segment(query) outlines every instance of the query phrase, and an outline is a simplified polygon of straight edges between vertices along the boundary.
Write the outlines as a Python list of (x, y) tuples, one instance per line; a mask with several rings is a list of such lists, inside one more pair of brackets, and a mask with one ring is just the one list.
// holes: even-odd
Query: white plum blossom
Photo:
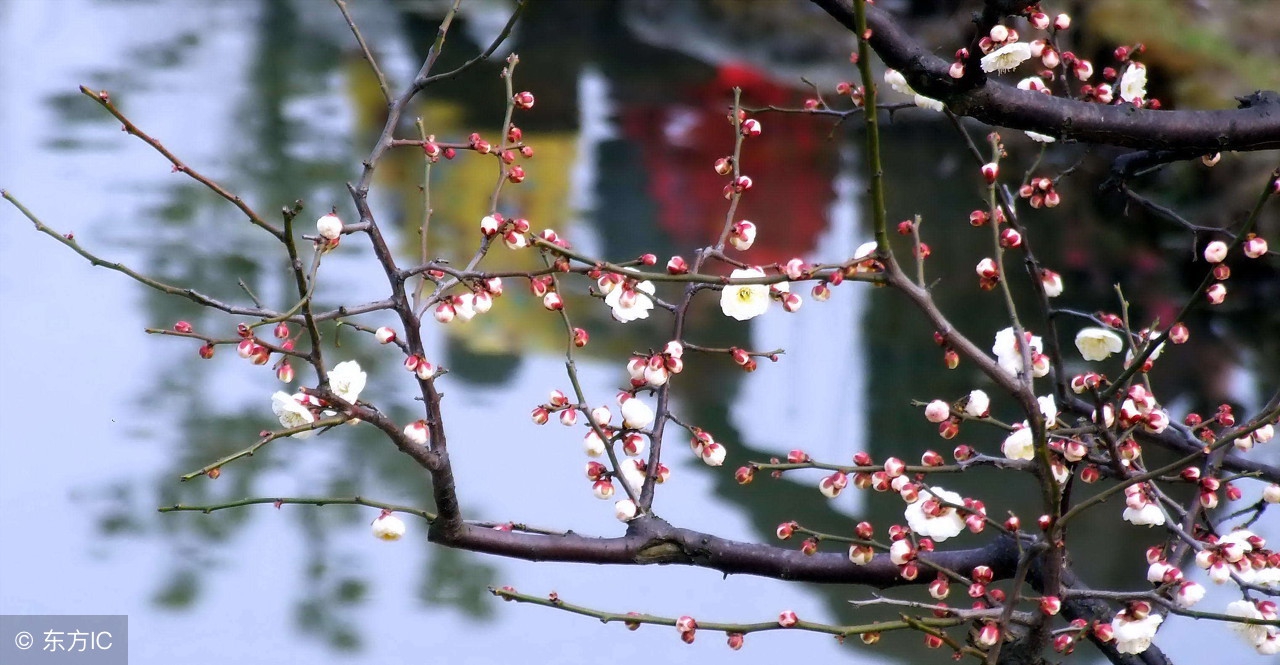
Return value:
[(1059, 411), (1056, 405), (1053, 395), (1037, 397), (1039, 409), (1045, 420), (1047, 429), (1055, 426)]
[(896, 92), (913, 98), (913, 103), (918, 107), (939, 112), (943, 111), (945, 106), (941, 101), (921, 95), (913, 90), (899, 71), (892, 69), (886, 69), (884, 76), (885, 82)]
[[(1255, 648), (1261, 646), (1267, 639), (1272, 628), (1264, 625), (1255, 625), (1238, 623), (1233, 625), (1234, 630)], [(1225, 610), (1225, 614), (1232, 616), (1251, 619), (1265, 619), (1262, 613), (1252, 601), (1244, 600), (1237, 600), (1228, 604)]]
[[(769, 285), (761, 284), (748, 284), (744, 285), (728, 285), (723, 288), (721, 296), (721, 309), (725, 315), (740, 321), (744, 321), (764, 314), (770, 303)], [(755, 267), (744, 269), (734, 269), (730, 275), (732, 279), (765, 277), (764, 271)]]
[(406, 426), (403, 431), (404, 435), (412, 442), (419, 445), (425, 445), (429, 439), (429, 431), (426, 422), (422, 420), (418, 420)]
[(886, 83), (890, 85), (893, 90), (901, 94), (908, 95), (915, 94), (912, 90), (902, 74), (898, 71), (890, 68), (885, 70), (884, 79)]
[[(1021, 347), (1017, 342), (1016, 335), (1013, 328), (1009, 327), (1001, 330), (996, 335), (992, 350), (996, 356), (999, 365), (1009, 373), (1015, 376), (1023, 371), (1024, 367)], [(1034, 356), (1043, 352), (1043, 342), (1040, 336), (1032, 336), (1029, 343), (1030, 355)]]
[(622, 286), (609, 290), (605, 298), (605, 304), (610, 307), (613, 318), (619, 322), (626, 323), (634, 320), (648, 318), (650, 310), (655, 306), (651, 296), (656, 291), (651, 281), (642, 281), (635, 284), (634, 288), (629, 288)]
[(622, 415), (624, 427), (630, 429), (642, 429), (650, 425), (654, 419), (654, 412), (644, 401), (633, 397), (622, 402), (620, 409)]
[(1111, 623), (1116, 644), (1117, 652), (1128, 654), (1137, 654), (1145, 651), (1150, 647), (1151, 642), (1163, 620), (1161, 615), (1152, 613), (1141, 619), (1129, 619), (1121, 613), (1114, 617)]
[(631, 499), (625, 499), (615, 503), (615, 517), (620, 521), (627, 522), (635, 518), (638, 512), (636, 504)]
[(624, 460), (619, 461), (618, 469), (620, 478), (631, 488), (632, 492), (638, 495), (641, 491), (643, 483), (645, 479), (645, 474), (641, 466), (636, 463), (640, 460)]
[(406, 525), (402, 520), (393, 514), (389, 513), (385, 513), (376, 518), (372, 523), (372, 533), (376, 538), (386, 541), (395, 541), (401, 539), (406, 531)]
[(1202, 600), (1206, 592), (1205, 587), (1197, 582), (1190, 581), (1182, 583), (1179, 588), (1174, 599), (1179, 606), (1185, 609), (1190, 608)]
[(1024, 426), (1015, 430), (1007, 436), (1001, 447), (1002, 452), (1008, 459), (1030, 460), (1034, 458), (1034, 440), (1030, 427)]
[(360, 367), (357, 361), (351, 360), (339, 363), (327, 373), (329, 386), (333, 393), (346, 402), (354, 404), (367, 383), (367, 374)]
[(594, 430), (590, 430), (584, 438), (584, 452), (590, 457), (598, 457), (605, 454), (605, 445), (602, 439), (598, 436)]
[(1147, 72), (1144, 64), (1133, 62), (1125, 71), (1120, 80), (1119, 92), (1121, 100), (1128, 102), (1134, 102), (1139, 101), (1146, 97)]
[(1154, 503), (1146, 502), (1139, 508), (1135, 508), (1131, 506), (1127, 506), (1122, 514), (1122, 518), (1137, 526), (1161, 526), (1165, 524), (1165, 517), (1163, 512)]
[[(912, 531), (921, 536), (931, 538), (938, 543), (957, 535), (965, 529), (965, 518), (955, 508), (938, 505), (938, 499), (954, 505), (964, 505), (964, 499), (960, 494), (936, 486), (931, 488), (919, 490), (919, 500), (907, 505), (904, 514), (906, 520)], [(926, 512), (926, 508), (937, 511), (936, 515)]]
[(1098, 327), (1089, 327), (1079, 331), (1076, 336), (1075, 343), (1083, 358), (1088, 361), (1100, 361), (1122, 350), (1124, 345), (1122, 338), (1113, 331)]
[[(277, 391), (272, 396), (272, 408), (274, 413), (278, 418), (282, 426), (286, 428), (294, 428), (314, 422), (316, 416), (293, 396), (282, 391)], [(290, 435), (294, 438), (307, 438), (315, 434), (315, 430), (307, 430)]]
[(342, 234), (343, 225), (338, 216), (332, 213), (329, 213), (319, 218), (316, 224), (319, 235), (329, 240), (337, 239)]
[(964, 409), (965, 414), (971, 417), (985, 417), (989, 414), (990, 406), (990, 400), (987, 394), (981, 390), (974, 390), (969, 393)]
[(988, 54), (981, 59), (981, 66), (984, 71), (990, 73), (1011, 71), (1031, 57), (1031, 48), (1026, 42), (1014, 42), (1003, 46)]

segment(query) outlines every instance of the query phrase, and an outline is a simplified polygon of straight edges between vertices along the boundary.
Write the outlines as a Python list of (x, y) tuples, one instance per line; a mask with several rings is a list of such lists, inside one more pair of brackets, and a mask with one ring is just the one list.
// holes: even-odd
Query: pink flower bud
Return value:
[(396, 332), (390, 327), (383, 326), (378, 328), (375, 332), (375, 337), (380, 344), (387, 344), (395, 341), (397, 337)]
[(1210, 304), (1215, 305), (1221, 304), (1225, 299), (1227, 292), (1226, 287), (1220, 283), (1214, 283), (1207, 289), (1205, 294)]
[(215, 346), (211, 343), (206, 343), (199, 348), (198, 355), (203, 359), (211, 359), (215, 352)]
[(627, 522), (635, 518), (638, 512), (636, 504), (631, 499), (625, 499), (615, 503), (615, 517), (620, 521)]
[(434, 318), (441, 323), (448, 323), (454, 320), (456, 312), (450, 300), (439, 304), (434, 311)]
[(741, 123), (740, 128), (741, 133), (745, 136), (759, 136), (762, 132), (762, 128), (761, 123), (757, 120), (753, 118), (745, 120)]
[(1216, 240), (1207, 244), (1203, 252), (1205, 260), (1214, 264), (1220, 263), (1225, 259), (1228, 249), (1226, 242)]
[(667, 262), (667, 273), (674, 275), (686, 274), (689, 270), (689, 267), (685, 259), (679, 256), (674, 256)]
[(592, 483), (592, 491), (594, 496), (599, 499), (606, 500), (614, 496), (615, 490), (613, 483), (607, 479), (599, 479)]
[(787, 628), (795, 626), (798, 621), (798, 618), (795, 612), (791, 610), (787, 610), (780, 613), (778, 620), (778, 624), (782, 627)]
[(964, 62), (956, 61), (949, 66), (948, 73), (951, 78), (959, 79), (964, 77), (965, 69)]
[(577, 409), (569, 408), (562, 410), (559, 414), (559, 419), (562, 425), (567, 426), (572, 426), (576, 424), (578, 412)]
[(554, 291), (550, 291), (543, 298), (543, 307), (552, 311), (559, 311), (563, 309), (563, 302), (559, 293)]
[(522, 91), (513, 95), (513, 102), (516, 107), (525, 110), (533, 108), (535, 101), (534, 95), (530, 92), (526, 91)]
[(994, 162), (984, 164), (981, 168), (981, 172), (985, 181), (989, 184), (993, 184), (998, 178), (998, 165)]
[(990, 258), (983, 258), (977, 265), (975, 269), (976, 273), (981, 277), (985, 279), (991, 279), (998, 276), (998, 267), (994, 260)]
[(1071, 19), (1069, 15), (1065, 13), (1060, 13), (1055, 17), (1054, 26), (1057, 30), (1067, 30), (1071, 24)]
[(342, 234), (343, 224), (339, 218), (333, 212), (320, 217), (317, 221), (317, 231), (319, 235), (328, 240), (332, 240), (336, 239)]
[(276, 378), (282, 382), (287, 383), (292, 382), (295, 376), (293, 367), (287, 361), (283, 361), (276, 369)]
[(531, 418), (535, 424), (542, 425), (547, 423), (549, 419), (549, 412), (545, 407), (540, 406), (534, 408), (531, 413)]
[(928, 421), (934, 423), (940, 423), (950, 418), (951, 414), (950, 407), (945, 401), (939, 400), (933, 400), (926, 405), (925, 410), (925, 416)]
[(1020, 233), (1014, 229), (1010, 228), (1004, 228), (1000, 234), (1000, 245), (1005, 248), (1016, 248), (1021, 246), (1022, 242), (1022, 238)]
[(585, 329), (575, 327), (573, 330), (573, 342), (575, 347), (580, 348), (585, 347), (589, 341), (589, 335)]
[(1260, 258), (1268, 252), (1268, 244), (1266, 240), (1251, 233), (1246, 239), (1242, 245), (1245, 255), (1249, 258), (1253, 259)]

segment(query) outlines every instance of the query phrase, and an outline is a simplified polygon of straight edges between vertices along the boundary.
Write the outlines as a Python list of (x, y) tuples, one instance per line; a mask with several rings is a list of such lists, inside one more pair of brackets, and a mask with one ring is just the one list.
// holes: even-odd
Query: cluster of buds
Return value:
[[(239, 357), (249, 360), (253, 365), (265, 365), (270, 361), (271, 350), (257, 339), (248, 325), (242, 323), (237, 325), (237, 332), (241, 340), (236, 347)], [(292, 348), (291, 340), (285, 340), (290, 343), (285, 348)]]
[(425, 157), (430, 163), (437, 163), (442, 156), (447, 160), (452, 160), (456, 155), (456, 150), (452, 147), (442, 147), (437, 141), (435, 135), (429, 135), (423, 143), (422, 147)]
[(691, 431), (690, 445), (694, 454), (706, 464), (713, 467), (720, 466), (724, 463), (727, 451), (724, 445), (716, 441), (710, 433), (700, 428), (694, 427)]
[(553, 389), (550, 393), (548, 402), (535, 407), (531, 413), (531, 417), (535, 424), (545, 424), (549, 421), (552, 414), (557, 414), (562, 425), (571, 426), (576, 424), (579, 412), (578, 406), (571, 404), (565, 393), (557, 389)]
[(1055, 187), (1054, 181), (1047, 177), (1034, 178), (1019, 188), (1019, 197), (1027, 199), (1032, 208), (1052, 208), (1058, 206), (1061, 201), (1060, 196)]
[(697, 627), (697, 623), (695, 619), (690, 616), (686, 615), (677, 619), (675, 626), (682, 641), (688, 644), (694, 643)]
[(743, 175), (739, 175), (731, 182), (725, 186), (723, 192), (724, 198), (729, 199), (735, 195), (739, 195), (752, 188), (753, 184), (753, 180), (749, 176)]
[(437, 374), (435, 366), (423, 357), (418, 355), (407, 355), (404, 361), (403, 365), (406, 370), (412, 372), (421, 380), (429, 380)]
[(1055, 31), (1063, 31), (1068, 29), (1071, 24), (1071, 17), (1065, 13), (1061, 13), (1052, 19), (1042, 11), (1038, 4), (1032, 4), (1023, 10), (1030, 25), (1037, 30), (1048, 31), (1051, 27)]
[[(486, 313), (491, 310), (495, 298), (501, 295), (503, 289), (501, 278), (493, 277), (477, 283), (474, 291), (468, 291), (462, 294), (444, 297), (434, 310), (433, 315), (438, 322), (447, 324), (455, 321), (468, 322), (478, 315)], [(389, 341), (394, 339), (394, 331), (392, 331)]]
[(493, 213), (482, 218), (480, 227), (481, 231), (486, 237), (501, 236), (507, 247), (514, 250), (523, 248), (529, 245), (528, 234), (530, 230), (530, 222), (525, 218), (506, 219), (499, 213)]
[(628, 361), (627, 368), (632, 388), (638, 388), (646, 386), (659, 387), (666, 384), (672, 374), (679, 374), (683, 369), (683, 345), (678, 341), (673, 340), (665, 345), (662, 351), (647, 356), (641, 355), (635, 355)]
[(1202, 547), (1195, 557), (1196, 566), (1207, 571), (1210, 580), (1217, 584), (1222, 584), (1231, 579), (1233, 575), (1248, 583), (1271, 586), (1280, 582), (1280, 553), (1266, 549), (1266, 542), (1264, 538), (1246, 529), (1240, 529), (1219, 537), (1209, 534), (1202, 540)]

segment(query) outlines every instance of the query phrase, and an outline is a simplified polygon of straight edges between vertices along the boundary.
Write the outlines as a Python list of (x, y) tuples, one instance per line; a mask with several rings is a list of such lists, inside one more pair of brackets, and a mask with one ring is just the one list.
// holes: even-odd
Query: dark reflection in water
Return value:
[[(536, 150), (527, 183), (506, 189), (499, 210), (578, 239), (605, 257), (624, 260), (646, 252), (689, 255), (722, 226), (726, 207), (712, 163), (732, 149), (725, 111), (731, 86), (742, 86), (746, 105), (799, 105), (804, 96), (788, 75), (760, 66), (722, 42), (713, 60), (654, 45), (653, 32), (621, 2), (535, 2), (510, 47), (522, 56), (515, 80), (539, 100), (516, 120)], [(909, 460), (962, 441), (993, 451), (999, 438), (976, 427), (954, 442), (941, 441), (909, 400), (959, 396), (986, 383), (969, 367), (947, 372), (924, 319), (891, 293), (867, 289), (859, 330), (831, 330), (832, 348), (795, 350), (749, 377), (723, 359), (692, 358), (675, 389), (680, 415), (729, 443), (730, 459), (720, 470), (685, 463), (680, 436), (669, 442), (678, 477), (697, 474), (750, 528), (724, 536), (770, 541), (777, 523), (792, 519), (835, 533), (849, 532), (854, 515), (883, 527), (902, 518), (899, 501), (848, 494), (831, 503), (807, 484), (762, 478), (746, 489), (732, 483), (732, 468), (798, 447), (835, 460), (848, 459), (861, 440), (877, 460), (893, 454)], [(226, 357), (204, 363), (172, 340), (152, 340), (162, 358), (146, 376), (136, 402), (173, 420), (158, 475), (95, 484), (87, 493), (100, 533), (122, 542), (143, 538), (170, 551), (148, 582), (154, 603), (176, 612), (214, 601), (217, 572), (235, 558), (244, 566), (274, 556), (277, 545), (252, 527), (270, 507), (155, 518), (152, 504), (214, 503), (267, 493), (343, 496), (360, 494), (429, 508), (427, 477), (365, 427), (348, 427), (309, 444), (283, 440), (228, 468), (219, 481), (172, 479), (243, 447), (270, 420), (265, 396), (276, 387)], [(315, 215), (333, 205), (350, 218), (344, 187), (383, 123), (380, 92), (328, 3), (252, 3), (254, 22), (244, 35), (252, 52), (235, 111), (236, 129), (216, 152), (219, 177), (265, 212), (302, 198)], [(1116, 309), (1111, 283), (1125, 283), (1135, 321), (1169, 320), (1198, 266), (1163, 263), (1160, 253), (1186, 238), (1139, 215), (1124, 218), (1114, 199), (1095, 193), (1106, 163), (1089, 161), (1063, 185), (1067, 203), (1057, 211), (1028, 214), (1038, 254), (1066, 275), (1069, 304), (1081, 310)], [(448, 327), (435, 343), (458, 413), (509, 421), (498, 442), (482, 438), (488, 430), (463, 418), (449, 422), (455, 440), (495, 448), (495, 488), (545, 462), (509, 451), (531, 436), (522, 415), (563, 378), (538, 374), (563, 344), (561, 325), (512, 279), (499, 306), (467, 327)], [(133, 186), (147, 194), (126, 224), (101, 233), (136, 252), (140, 269), (229, 301), (245, 301), (237, 279), (276, 306), (288, 301), (289, 277), (279, 255), (235, 219), (224, 202), (189, 181), (138, 176)], [(738, 213), (761, 224), (761, 241), (745, 258), (765, 265), (815, 253), (847, 256), (853, 246), (832, 246), (828, 234), (840, 178), (861, 181), (857, 122), (837, 128), (804, 115), (763, 115), (766, 131), (747, 145), (743, 168), (757, 183)], [(913, 109), (897, 117), (885, 136), (890, 216), (923, 215), (932, 276), (968, 276), (990, 239), (967, 224), (967, 211), (980, 204), (974, 170), (951, 127)], [(349, 539), (372, 518), (367, 509), (284, 510), (300, 543), (292, 622), (296, 631), (339, 651), (365, 650), (384, 615), (363, 542)], [(1279, 375), (1275, 268), (1250, 264), (1232, 280), (1246, 294), (1227, 311), (1196, 315), (1192, 333), (1222, 340), (1203, 355), (1161, 366), (1152, 377), (1184, 410), (1224, 401), (1257, 402), (1258, 393), (1232, 376), (1271, 386)], [(465, 156), (432, 169), (432, 252), (457, 259), (472, 251), (493, 184), (492, 163)], [(410, 586), (423, 606), (449, 606), (476, 623), (470, 634), (483, 635), (496, 607), (483, 588), (507, 582), (505, 562), (429, 547)], [(497, 63), (433, 87), (414, 110), (442, 141), (498, 130), (503, 108)], [(620, 382), (626, 353), (660, 347), (669, 331), (664, 316), (619, 327), (582, 284), (568, 298), (568, 308), (594, 338), (583, 357), (593, 361), (601, 401)], [(1119, 525), (1111, 507), (1093, 511), (1075, 532), (1081, 570), (1095, 586), (1116, 585), (1143, 567), (1137, 548), (1156, 536)], [(401, 256), (414, 256), (421, 210), (421, 155), (405, 150), (389, 154), (380, 168), (375, 208), (384, 224), (400, 230)], [(743, 413), (749, 381), (780, 382), (776, 391), (867, 394), (839, 408), (859, 411), (867, 431), (831, 431), (777, 409)], [(199, 74), (187, 57), (211, 35), (183, 31), (138, 53), (122, 71), (82, 71), (129, 108), (129, 95), (148, 87), (152, 70)], [(423, 58), (440, 18), (387, 7), (368, 9), (366, 32), (399, 79)], [(363, 338), (327, 325), (324, 331), (371, 374), (366, 398), (400, 421), (417, 417), (401, 395), (400, 362)], [(954, 322), (981, 344), (1006, 325), (1001, 303), (966, 277), (933, 286)], [(108, 123), (77, 95), (47, 98), (44, 110), (76, 130), (47, 145), (64, 158), (117, 145)], [(1012, 510), (1033, 519), (1035, 488), (1030, 480), (979, 470), (941, 484), (983, 498), (993, 516)], [(365, 253), (345, 247), (327, 261), (320, 307), (381, 298), (384, 287), (359, 275), (373, 267)], [(227, 331), (233, 322), (181, 300), (139, 290), (141, 317), (151, 326), (186, 318), (202, 331)], [(690, 339), (711, 347), (738, 344), (762, 331), (727, 323), (712, 298), (703, 298), (691, 315)], [(1186, 192), (1187, 170), (1172, 169), (1143, 183), (1202, 212), (1246, 206), (1230, 192)], [(511, 514), (519, 500), (471, 496), (476, 518), (532, 520), (594, 532), (559, 514)], [(854, 355), (859, 372), (770, 375), (804, 353)], [(456, 67), (482, 46), (477, 17), (461, 18), (438, 67)], [(850, 609), (847, 588), (809, 586), (830, 621), (862, 622), (870, 615)], [(738, 26), (730, 33), (792, 53), (801, 33)], [(497, 250), (487, 264), (494, 270), (533, 268), (534, 256)], [(756, 608), (724, 607), (729, 619), (756, 620), (781, 608), (766, 598)], [(780, 418), (791, 437), (760, 436), (757, 417)], [(878, 649), (897, 658), (916, 650), (916, 640), (888, 639)], [(602, 603), (606, 609), (670, 595), (656, 589)], [(678, 523), (689, 505), (659, 497), (658, 510)], [(1081, 154), (1070, 146), (1055, 148), (1048, 163), (1065, 168)], [(540, 432), (535, 447), (552, 438), (576, 451), (578, 434)], [(1016, 158), (1029, 165), (1037, 149), (1011, 136)], [(584, 483), (557, 497), (589, 503)], [(690, 29), (722, 36), (724, 25), (694, 23)], [(997, 403), (997, 415), (1012, 419), (1010, 405)]]

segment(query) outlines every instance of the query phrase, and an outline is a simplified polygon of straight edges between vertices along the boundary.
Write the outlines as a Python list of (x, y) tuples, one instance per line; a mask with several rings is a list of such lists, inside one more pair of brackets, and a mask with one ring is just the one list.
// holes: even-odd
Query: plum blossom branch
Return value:
[(313, 421), (309, 423), (276, 431), (266, 432), (252, 445), (223, 457), (195, 471), (180, 476), (181, 481), (187, 481), (200, 476), (208, 475), (215, 470), (219, 470), (227, 464), (243, 458), (252, 456), (265, 445), (277, 439), (290, 437), (294, 435), (321, 429), (327, 429), (344, 423), (350, 420), (348, 416), (341, 415)]
[(241, 197), (230, 192), (209, 178), (192, 169), (164, 146), (161, 142), (141, 130), (120, 111), (111, 100), (108, 91), (95, 92), (83, 85), (79, 88), (82, 93), (95, 101), (122, 123), (122, 130), (140, 139), (173, 164), (174, 171), (184, 173), (221, 197), (235, 205), (254, 225), (267, 231), (278, 240), (284, 241), (283, 232), (259, 216)]
[(0, 196), (16, 207), (35, 227), (38, 231), (53, 238), (90, 262), (94, 266), (106, 268), (121, 273), (146, 286), (160, 292), (185, 298), (198, 304), (232, 314), (255, 317), (277, 316), (277, 312), (259, 307), (251, 308), (228, 304), (203, 294), (193, 289), (170, 285), (156, 280), (135, 271), (122, 264), (106, 260), (85, 249), (76, 241), (73, 233), (62, 234), (46, 225), (31, 211), (6, 190), (0, 190)]
[[(953, 79), (948, 72), (952, 63), (936, 55), (907, 32), (888, 11), (874, 6), (866, 8), (866, 25), (872, 31), (867, 41), (887, 66), (903, 73), (911, 87), (921, 94), (941, 101), (953, 112), (993, 125), (1033, 131), (1079, 142), (1147, 149), (1184, 149), (1202, 152), (1269, 150), (1280, 147), (1280, 113), (1275, 113), (1275, 103), (1267, 98), (1249, 99), (1239, 109), (1214, 111), (1155, 110), (1071, 100), (1020, 89), (990, 78), (975, 87), (973, 82)], [(810, 0), (856, 34), (863, 34), (855, 15), (861, 0)]]
[[(866, 624), (837, 625), (801, 620), (795, 617), (784, 626), (779, 620), (750, 623), (735, 623), (695, 621), (693, 630), (704, 630), (738, 634), (766, 631), (791, 629), (822, 633), (845, 637), (867, 633), (879, 633), (923, 627), (935, 629), (955, 626), (965, 623), (967, 619), (960, 616), (942, 618), (931, 617), (897, 621), (879, 621)], [(669, 626), (679, 628), (690, 625), (687, 617), (675, 618), (632, 612), (620, 613), (597, 610), (564, 602), (554, 592), (547, 597), (535, 596), (521, 593), (510, 587), (495, 588), (490, 586), (490, 592), (504, 600), (548, 607), (598, 619), (603, 623), (623, 623), (629, 626), (643, 624)]]
[(415, 515), (429, 522), (434, 521), (437, 517), (432, 513), (410, 506), (395, 504), (355, 496), (350, 498), (336, 497), (271, 497), (249, 498), (224, 503), (205, 505), (196, 505), (176, 504), (157, 508), (160, 513), (177, 512), (199, 512), (207, 514), (222, 510), (262, 504), (271, 504), (278, 508), (284, 505), (310, 505), (320, 507), (331, 505), (359, 505), (406, 514)]
[(378, 81), (383, 97), (389, 104), (392, 100), (391, 95), (386, 79), (375, 58), (349, 12), (345, 0), (334, 0), (361, 50), (363, 57), (369, 64)]

